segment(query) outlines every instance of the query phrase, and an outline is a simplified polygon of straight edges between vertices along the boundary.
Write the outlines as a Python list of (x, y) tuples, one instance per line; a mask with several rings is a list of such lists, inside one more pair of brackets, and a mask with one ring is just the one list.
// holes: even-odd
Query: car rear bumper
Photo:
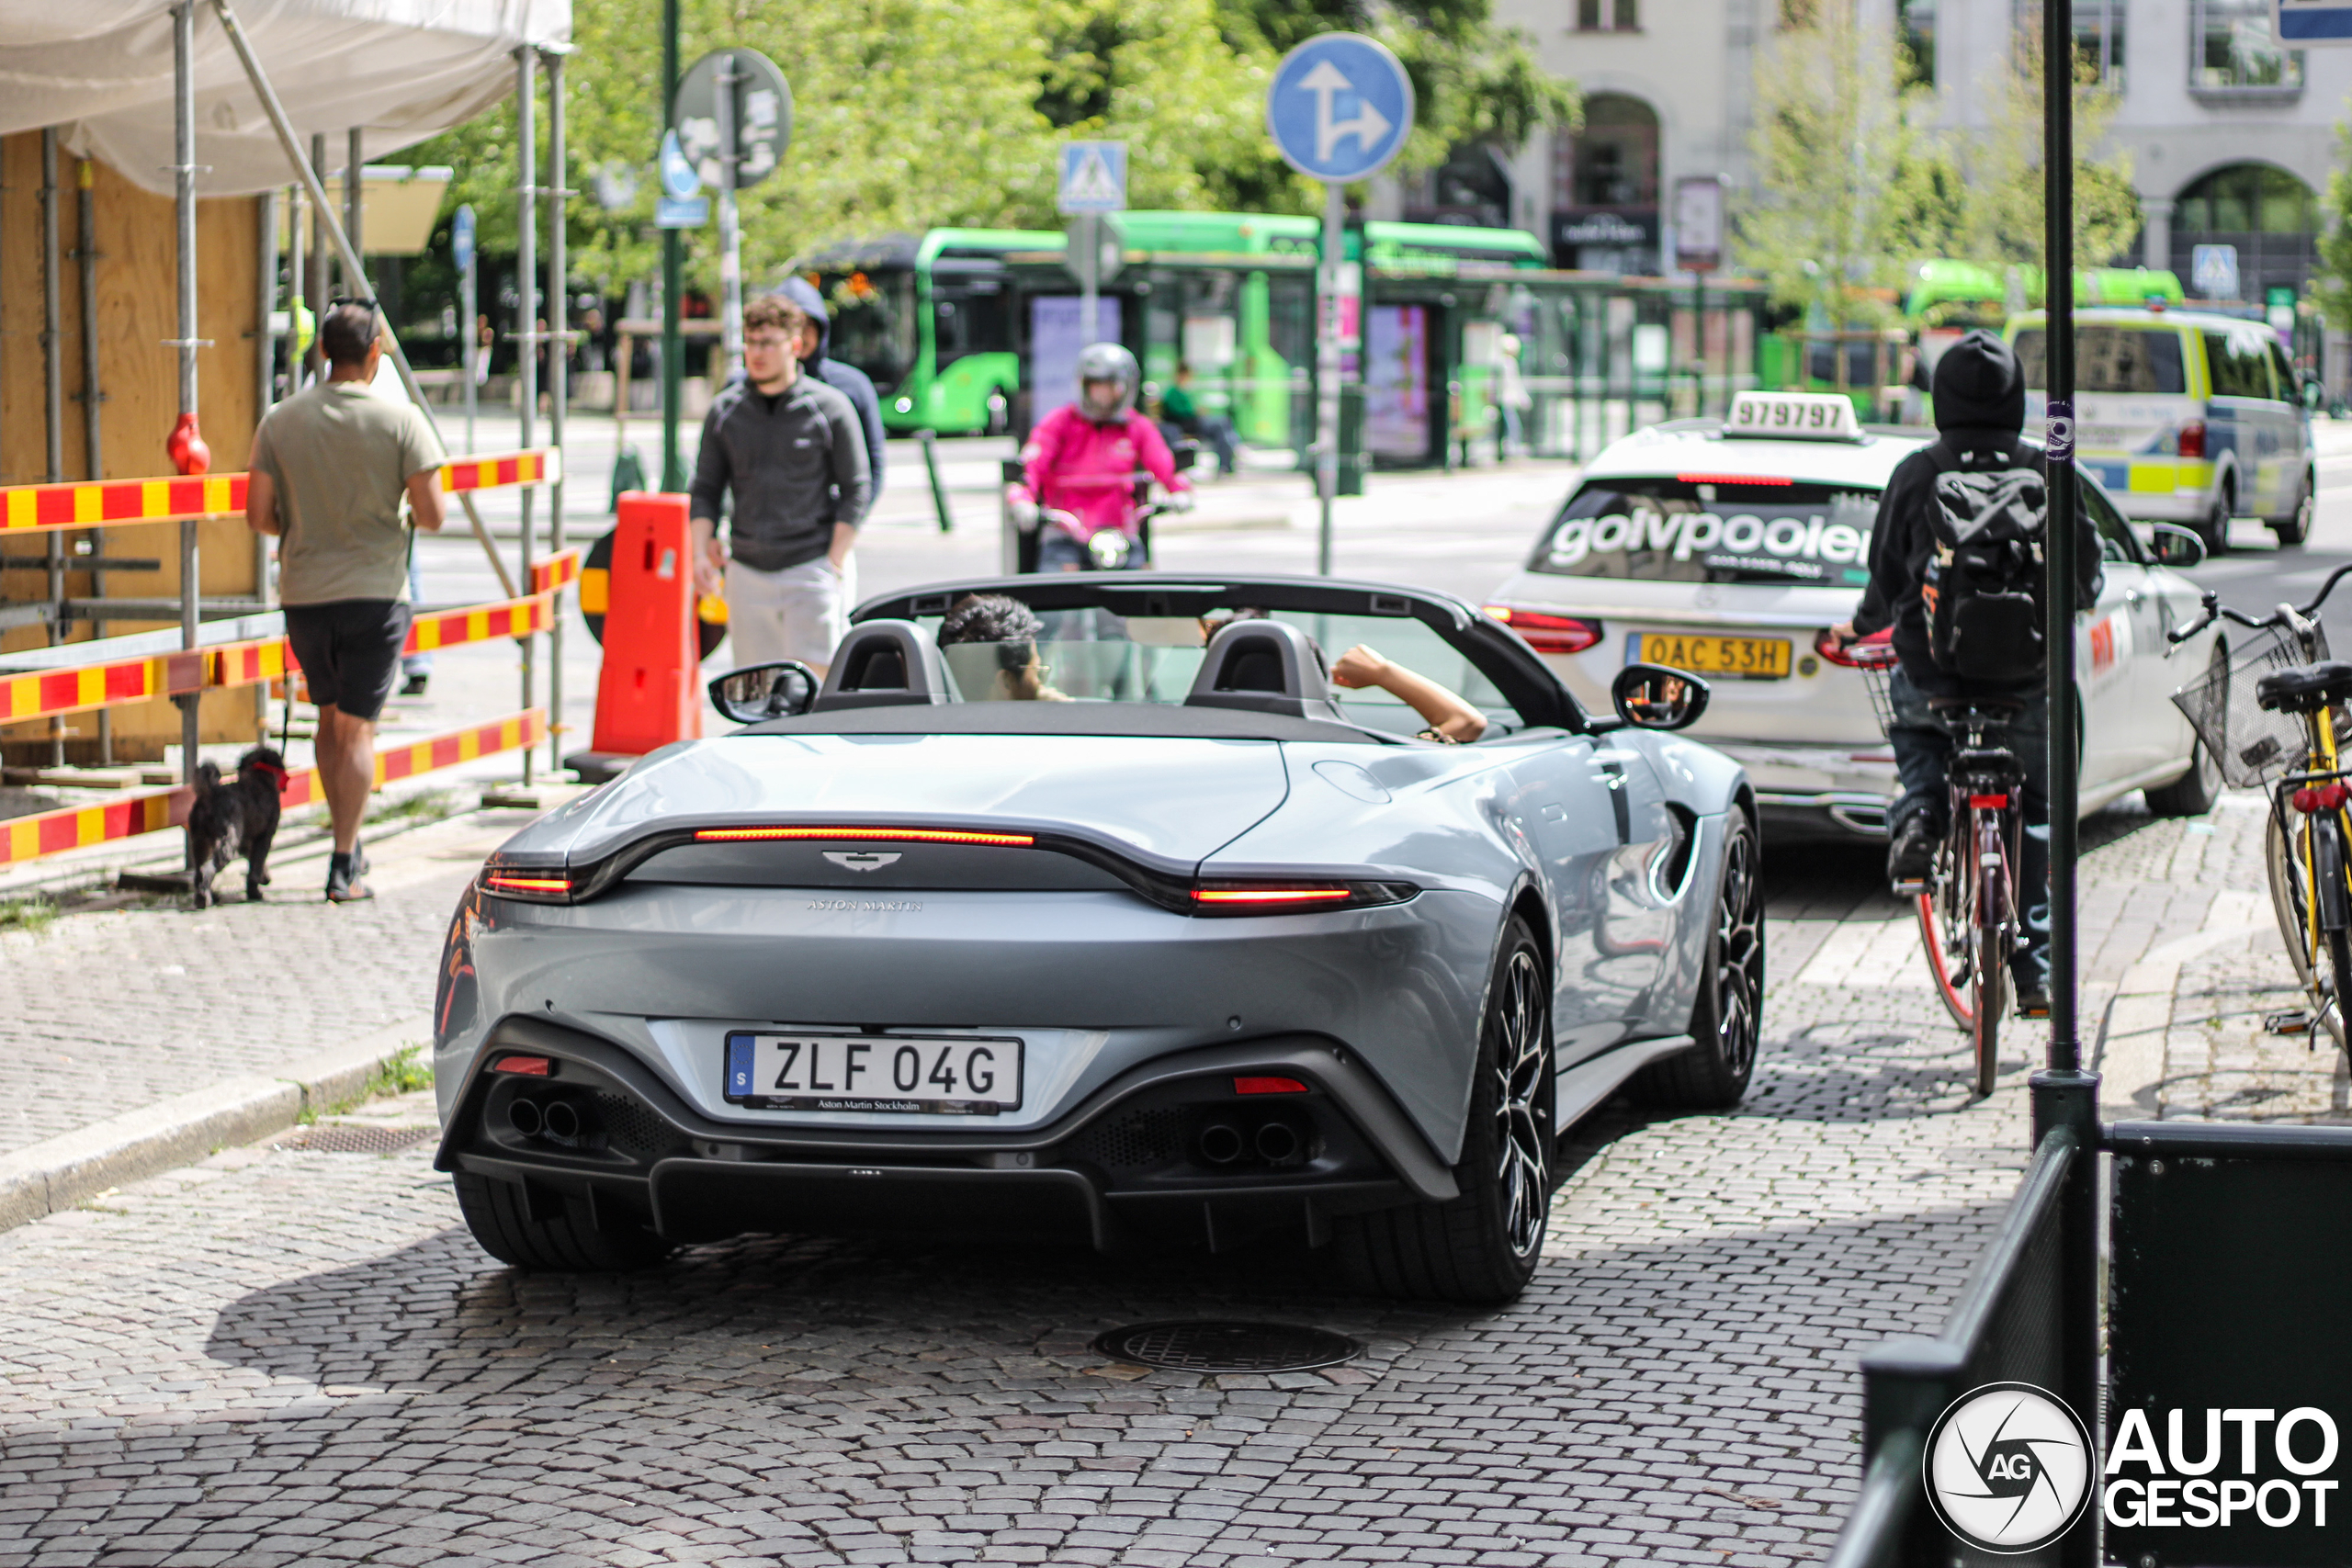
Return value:
[(1768, 825), (1858, 838), (1884, 837), (1888, 811), (1900, 789), (1891, 751), (1842, 746), (1809, 746), (1787, 743), (1716, 740), (1710, 743), (1742, 764), (1755, 789), (1758, 805)]
[[(436, 1168), (520, 1186), (526, 1213), (560, 1213), (564, 1197), (585, 1198), (600, 1227), (648, 1226), (674, 1243), (710, 1241), (750, 1232), (982, 1234), (1086, 1242), (1102, 1250), (1149, 1235), (1226, 1246), (1272, 1231), (1288, 1231), (1317, 1245), (1337, 1215), (1454, 1197), (1454, 1177), (1372, 1074), (1329, 1040), (1295, 1033), (1174, 1053), (1122, 1073), (1046, 1126), (920, 1135), (904, 1131), (715, 1122), (697, 1113), (627, 1048), (582, 1031), (523, 1016), (494, 1024), (447, 1117)], [(509, 1111), (517, 1098), (571, 1104), (582, 1126), (576, 1138), (519, 1133)], [(1306, 1086), (1302, 1093), (1239, 1095), (1236, 1077), (1284, 1077)], [(548, 1057), (552, 1074), (528, 1077), (492, 1070), (507, 1054)], [(1226, 1129), (1243, 1151), (1229, 1158), (1211, 1158), (1210, 1130)]]

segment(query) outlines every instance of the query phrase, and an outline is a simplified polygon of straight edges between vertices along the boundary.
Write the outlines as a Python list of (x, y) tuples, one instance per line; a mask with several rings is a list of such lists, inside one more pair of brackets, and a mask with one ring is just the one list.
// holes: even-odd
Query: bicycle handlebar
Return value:
[(2322, 606), (2342, 579), (2352, 574), (2352, 563), (2347, 563), (2333, 571), (2312, 601), (2299, 607), (2283, 606), (2258, 619), (2219, 604), (2217, 592), (2208, 590), (2200, 596), (2204, 613), (2192, 624), (2168, 634), (2168, 642), (2177, 645), (2199, 634), (2221, 617), (2250, 629), (2262, 629), (2287, 626), (2290, 611), (2295, 617), (2309, 617)]

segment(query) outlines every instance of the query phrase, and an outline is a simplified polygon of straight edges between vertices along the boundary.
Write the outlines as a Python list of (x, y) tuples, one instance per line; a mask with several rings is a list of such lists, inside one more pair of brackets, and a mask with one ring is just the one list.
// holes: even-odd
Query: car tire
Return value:
[(1552, 1188), (1555, 1089), (1550, 995), (1542, 950), (1524, 920), (1513, 916), (1505, 928), (1481, 1022), (1469, 1120), (1455, 1176), (1459, 1196), (1443, 1203), (1421, 1203), (1340, 1219), (1335, 1230), (1340, 1263), (1351, 1284), (1382, 1295), (1481, 1305), (1505, 1304), (1524, 1291), (1540, 1259)]
[(601, 1229), (586, 1198), (565, 1193), (560, 1216), (535, 1220), (528, 1215), (524, 1190), (517, 1185), (461, 1171), (454, 1175), (455, 1189), (467, 1226), (485, 1251), (503, 1262), (534, 1272), (628, 1272), (654, 1266), (667, 1257), (673, 1247), (648, 1228)]
[[(2190, 766), (2186, 773), (2171, 784), (2143, 790), (2144, 798), (2152, 814), (2161, 817), (2198, 817), (2209, 812), (2222, 792), (2223, 781), (2219, 761), (2211, 755), (2201, 738), (2194, 741)], [(2227, 668), (2227, 653), (2216, 643), (2209, 668), (2216, 671)]]
[(2226, 477), (2222, 481), (2212, 508), (2196, 530), (2205, 545), (2209, 558), (2227, 554), (2230, 524), (2235, 513), (2235, 499), (2233, 484)]
[(1722, 1110), (1737, 1105), (1749, 1086), (1758, 1049), (1765, 954), (1765, 929), (1758, 837), (1744, 810), (1730, 813), (1713, 929), (1709, 934), (1702, 979), (1689, 1028), (1695, 1045), (1642, 1069), (1630, 1085), (1636, 1097), (1650, 1104), (1686, 1110)]
[(2281, 547), (2295, 547), (2303, 545), (2308, 538), (2315, 509), (2315, 471), (2307, 468), (2304, 484), (2295, 511), (2282, 517), (2267, 519), (2266, 523)]

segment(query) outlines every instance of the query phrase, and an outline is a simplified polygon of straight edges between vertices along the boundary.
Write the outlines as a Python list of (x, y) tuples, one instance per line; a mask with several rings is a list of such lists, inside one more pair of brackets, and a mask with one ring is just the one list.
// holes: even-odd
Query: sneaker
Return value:
[(350, 854), (336, 852), (331, 854), (325, 898), (332, 903), (360, 901), (371, 898), (373, 895), (361, 879), (364, 864), (356, 851)]
[(2018, 982), (2015, 1007), (2019, 1017), (2035, 1020), (2047, 1020), (2051, 1010), (2051, 1002), (2046, 982)]
[(1939, 838), (1923, 814), (1916, 813), (1903, 819), (1894, 832), (1887, 861), (1887, 875), (1890, 883), (1923, 883), (1932, 871)]
[(426, 694), (430, 675), (424, 673), (414, 673), (407, 676), (401, 689), (401, 695), (408, 697), (421, 697)]

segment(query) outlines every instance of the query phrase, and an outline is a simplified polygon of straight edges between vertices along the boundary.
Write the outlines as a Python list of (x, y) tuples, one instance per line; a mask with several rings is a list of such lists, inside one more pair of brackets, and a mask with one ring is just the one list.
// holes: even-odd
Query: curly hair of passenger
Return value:
[(1024, 671), (1036, 656), (1035, 643), (1043, 634), (1043, 623), (1026, 604), (1001, 594), (969, 594), (952, 605), (944, 619), (936, 639), (942, 648), (968, 643), (993, 643), (999, 666), (1007, 672)]

